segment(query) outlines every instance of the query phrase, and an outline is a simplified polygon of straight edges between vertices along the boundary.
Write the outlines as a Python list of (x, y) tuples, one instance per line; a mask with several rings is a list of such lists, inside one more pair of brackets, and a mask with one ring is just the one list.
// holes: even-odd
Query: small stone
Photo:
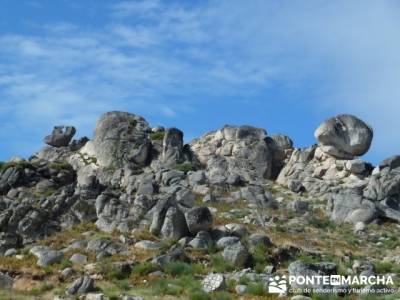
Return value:
[(61, 276), (65, 278), (67, 278), (71, 277), (74, 273), (75, 271), (71, 268), (68, 267), (61, 271)]
[(294, 296), (290, 299), (293, 300), (311, 300), (311, 298), (306, 296), (301, 295), (298, 295)]
[(17, 254), (17, 250), (14, 248), (10, 248), (12, 249), (8, 249), (4, 254), (4, 256), (8, 257), (13, 256)]
[(212, 273), (208, 275), (207, 274), (206, 278), (202, 281), (203, 289), (205, 292), (211, 292), (222, 289), (225, 287), (225, 280), (223, 274), (217, 273)]
[(123, 296), (121, 300), (144, 300), (144, 298), (139, 296)]
[(235, 223), (229, 223), (231, 224), (226, 224), (225, 227), (229, 233), (230, 234), (234, 236), (241, 238), (247, 235), (248, 235), (248, 231), (244, 225)]
[(247, 291), (247, 286), (245, 285), (237, 285), (235, 288), (235, 290), (238, 295), (242, 295), (246, 293)]
[(86, 295), (85, 300), (108, 300), (109, 298), (105, 296), (103, 295), (105, 294), (99, 293), (90, 293)]
[(276, 272), (276, 268), (273, 266), (266, 266), (264, 269), (264, 273), (268, 274), (272, 274)]
[(365, 231), (366, 229), (366, 224), (363, 222), (357, 222), (354, 227), (354, 232), (357, 233), (361, 233)]
[(288, 183), (288, 187), (292, 192), (297, 193), (304, 192), (305, 190), (305, 189), (302, 183), (298, 180), (289, 180)]
[(156, 250), (160, 248), (161, 247), (160, 243), (146, 240), (143, 240), (136, 243), (135, 243), (134, 247), (136, 248), (150, 250)]
[(74, 264), (85, 264), (87, 261), (87, 256), (86, 256), (78, 253), (74, 253), (76, 254), (73, 254), (69, 260)]

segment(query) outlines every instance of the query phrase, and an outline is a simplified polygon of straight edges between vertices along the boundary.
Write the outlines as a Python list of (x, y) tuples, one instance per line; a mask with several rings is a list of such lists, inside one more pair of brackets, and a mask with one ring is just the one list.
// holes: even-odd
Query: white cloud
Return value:
[[(87, 131), (97, 114), (109, 109), (126, 109), (148, 114), (176, 117), (189, 106), (193, 95), (249, 95), (278, 86), (290, 89), (313, 83), (310, 102), (313, 109), (326, 113), (347, 111), (359, 115), (375, 127), (374, 150), (378, 153), (396, 152), (400, 147), (399, 133), (392, 129), (400, 126), (400, 120), (397, 115), (400, 108), (400, 55), (400, 15), (399, 4), (395, 1), (337, 1), (331, 2), (309, 1), (208, 1), (189, 5), (187, 2), (151, 1), (123, 1), (110, 7), (111, 20), (103, 26), (89, 30), (81, 28), (79, 24), (61, 23), (49, 24), (45, 35), (12, 35), (0, 36), (0, 55), (4, 58), (0, 70), (0, 89), (14, 104), (0, 102), (0, 114), (15, 115), (17, 122), (43, 123), (75, 121)], [(185, 105), (166, 104), (165, 97), (172, 99), (176, 96), (187, 97)]]

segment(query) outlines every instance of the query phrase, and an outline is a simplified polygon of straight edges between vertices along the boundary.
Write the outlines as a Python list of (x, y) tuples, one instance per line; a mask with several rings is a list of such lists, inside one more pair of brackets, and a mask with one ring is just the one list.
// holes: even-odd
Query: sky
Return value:
[(106, 1), (102, 0), (0, 0), (0, 160), (6, 160), (15, 155), (28, 157), (44, 146), (43, 137), (51, 132), (54, 125), (74, 125), (77, 129), (77, 136), (91, 136), (97, 119), (103, 112), (115, 110), (127, 111), (144, 116), (151, 125), (181, 128), (187, 141), (227, 124), (238, 125), (250, 125), (265, 128), (269, 134), (281, 133), (290, 136), (298, 148), (315, 144), (314, 131), (322, 121), (329, 117), (342, 113), (355, 114), (374, 128), (374, 138), (370, 151), (362, 158), (375, 163), (394, 154), (400, 154), (400, 2), (395, 0), (335, 0), (279, 0), (192, 0)]

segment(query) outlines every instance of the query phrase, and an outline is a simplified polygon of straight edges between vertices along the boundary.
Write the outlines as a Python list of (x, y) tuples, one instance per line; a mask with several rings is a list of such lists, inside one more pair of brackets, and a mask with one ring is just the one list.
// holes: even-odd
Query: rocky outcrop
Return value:
[(202, 138), (195, 140), (190, 144), (193, 152), (195, 153), (199, 160), (206, 167), (207, 176), (212, 183), (217, 184), (224, 184), (230, 176), (235, 175), (240, 177), (247, 181), (251, 181), (272, 178), (279, 170), (285, 157), (284, 153), (291, 143), (280, 138), (276, 137), (277, 143), (274, 139), (267, 136), (267, 132), (263, 129), (247, 126), (236, 127), (232, 126), (226, 126), (217, 131), (205, 134)]
[(95, 128), (93, 140), (87, 149), (89, 154), (93, 154), (96, 158), (99, 165), (103, 167), (116, 168), (123, 168), (125, 165), (133, 168), (139, 168), (148, 164), (151, 145), (148, 135), (151, 131), (150, 127), (144, 118), (133, 114), (122, 112), (109, 112), (102, 115), (98, 121)]
[[(128, 282), (124, 276), (135, 269), (135, 277), (144, 272), (150, 287), (154, 278), (173, 277), (177, 274), (194, 274), (193, 281), (202, 277), (203, 289), (208, 292), (225, 289), (225, 280), (243, 283), (235, 287), (237, 294), (244, 294), (253, 289), (265, 289), (277, 270), (282, 270), (291, 262), (287, 271), (292, 275), (323, 275), (336, 273), (336, 265), (331, 263), (306, 263), (295, 260), (306, 256), (314, 260), (329, 256), (321, 247), (326, 232), (338, 246), (346, 245), (336, 253), (347, 266), (353, 254), (347, 251), (356, 247), (356, 238), (345, 239), (335, 233), (348, 232), (349, 227), (336, 225), (346, 222), (356, 224), (350, 232), (368, 244), (382, 248), (397, 245), (396, 238), (367, 233), (375, 227), (365, 224), (387, 220), (400, 222), (400, 155), (388, 158), (375, 167), (357, 157), (368, 151), (373, 131), (362, 121), (352, 116), (343, 115), (327, 120), (316, 132), (318, 144), (302, 149), (293, 148), (293, 140), (283, 135), (268, 135), (264, 129), (247, 126), (227, 126), (217, 131), (208, 133), (189, 144), (184, 144), (183, 132), (176, 128), (150, 127), (142, 117), (125, 112), (111, 112), (103, 115), (97, 123), (93, 140), (85, 138), (71, 142), (72, 131), (57, 129), (48, 140), (50, 144), (28, 160), (16, 158), (0, 165), (0, 256), (7, 256), (6, 262), (33, 258), (35, 267), (48, 271), (69, 264), (68, 268), (59, 271), (50, 278), (62, 281), (68, 297), (86, 297), (80, 294), (103, 288), (103, 281), (115, 277), (115, 282)], [(192, 261), (206, 265), (208, 269), (224, 273), (198, 274), (195, 266), (189, 273), (184, 264)], [(0, 275), (6, 289), (23, 274), (18, 271)], [(67, 244), (62, 245), (62, 234), (54, 238), (49, 236), (81, 223), (66, 234)], [(369, 267), (357, 266), (365, 272), (373, 272)], [(98, 293), (85, 298), (104, 297)], [(98, 280), (99, 288), (94, 288), (94, 279)], [(317, 234), (318, 241), (311, 236)]]

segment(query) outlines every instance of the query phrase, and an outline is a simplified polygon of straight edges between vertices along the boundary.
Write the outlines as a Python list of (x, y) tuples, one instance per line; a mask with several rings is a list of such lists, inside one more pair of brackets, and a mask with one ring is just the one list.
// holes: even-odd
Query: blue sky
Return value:
[(96, 120), (101, 113), (111, 110), (124, 110), (142, 115), (152, 124), (183, 129), (186, 141), (227, 124), (247, 124), (265, 128), (268, 133), (283, 133), (289, 135), (300, 148), (315, 143), (313, 135), (315, 128), (326, 118), (339, 113), (352, 113), (362, 118), (374, 128), (375, 134), (373, 144), (365, 159), (375, 162), (394, 154), (400, 154), (400, 1), (327, 1), (222, 0), (216, 1), (165, 1), (159, 0), (137, 1), (75, 0), (0, 0), (0, 160), (5, 160), (14, 155), (28, 156), (42, 147), (42, 138), (51, 131), (53, 125), (63, 124), (77, 126), (78, 136), (91, 136)]

